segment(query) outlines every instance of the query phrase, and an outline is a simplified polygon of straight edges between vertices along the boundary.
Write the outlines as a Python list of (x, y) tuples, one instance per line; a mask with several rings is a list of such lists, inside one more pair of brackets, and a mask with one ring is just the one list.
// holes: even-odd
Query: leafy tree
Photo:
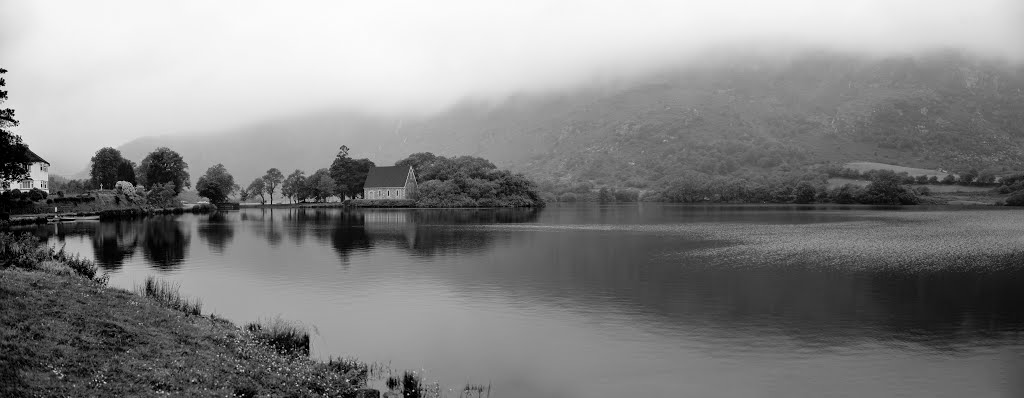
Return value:
[(261, 204), (266, 203), (265, 195), (266, 193), (266, 181), (262, 178), (255, 178), (249, 185), (246, 189), (250, 197), (259, 196)]
[(138, 169), (138, 174), (139, 182), (148, 186), (163, 185), (169, 183), (173, 184), (176, 194), (180, 193), (184, 187), (190, 187), (189, 173), (187, 171), (188, 165), (178, 153), (166, 147), (160, 147), (146, 156), (140, 164)]
[(174, 198), (178, 191), (172, 182), (160, 184), (153, 184), (147, 194), (147, 200), (151, 205), (164, 206), (170, 206), (177, 205), (174, 200)]
[(1024, 206), (1024, 191), (1019, 191), (1007, 197), (1005, 204), (1008, 206)]
[(319, 169), (308, 178), (306, 185), (309, 197), (319, 202), (325, 201), (329, 197), (335, 194), (337, 187), (333, 179), (330, 175), (329, 170), (325, 168), (326, 169)]
[(429, 168), (432, 163), (437, 160), (438, 157), (432, 153), (428, 152), (421, 152), (419, 153), (414, 153), (403, 159), (395, 163), (396, 166), (412, 166), (417, 173), (421, 173), (421, 171)]
[(104, 147), (97, 151), (91, 159), (90, 170), (90, 174), (92, 185), (98, 187), (106, 189), (112, 189), (117, 181), (126, 181), (135, 183), (135, 176), (132, 164), (129, 160), (124, 159), (120, 151), (111, 147)]
[(215, 204), (224, 203), (227, 199), (237, 187), (232, 176), (221, 163), (209, 168), (204, 175), (199, 178), (196, 187), (199, 195), (208, 198), (210, 202)]
[(251, 195), (248, 189), (246, 188), (240, 188), (240, 186), (238, 190), (239, 196), (239, 200), (240, 202), (244, 202), (248, 201)]
[(816, 191), (814, 186), (808, 182), (805, 181), (798, 184), (794, 191), (794, 202), (802, 204), (811, 203), (815, 201)]
[[(13, 133), (7, 129), (18, 126), (19, 122), (14, 119), (15, 111), (10, 108), (0, 108), (0, 185), (10, 181), (20, 180), (28, 177), (30, 161), (27, 155), (28, 147), (22, 143), (21, 137)], [(2, 75), (8, 71), (0, 67), (0, 106), (8, 99), (8, 92), (2, 89), (6, 84)]]
[(335, 183), (335, 192), (338, 196), (343, 198), (347, 196), (353, 197), (357, 194), (362, 192), (366, 178), (370, 169), (375, 166), (373, 162), (368, 159), (353, 159), (348, 156), (349, 148), (343, 145), (329, 168), (329, 174)]
[(282, 195), (288, 198), (294, 203), (298, 196), (300, 190), (302, 190), (306, 179), (303, 172), (300, 170), (296, 170), (283, 180), (281, 187)]
[(117, 175), (118, 181), (124, 181), (132, 183), (133, 185), (137, 183), (137, 180), (135, 172), (136, 165), (131, 161), (127, 159), (123, 159), (123, 160), (118, 166), (117, 171)]
[(270, 199), (270, 204), (273, 205), (273, 195), (277, 188), (282, 182), (284, 177), (280, 170), (276, 168), (270, 168), (262, 178), (264, 182), (264, 188), (266, 193)]
[(899, 177), (890, 171), (889, 173), (879, 173), (876, 178), (862, 191), (858, 202), (868, 204), (902, 204), (907, 205), (919, 203), (919, 200), (913, 192), (899, 185)]

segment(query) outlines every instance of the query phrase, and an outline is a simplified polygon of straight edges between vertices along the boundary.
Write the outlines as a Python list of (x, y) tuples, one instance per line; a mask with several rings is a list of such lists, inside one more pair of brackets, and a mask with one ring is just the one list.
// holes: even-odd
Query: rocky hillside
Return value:
[(590, 181), (600, 185), (645, 187), (686, 170), (716, 175), (744, 175), (793, 171), (814, 163), (868, 161), (927, 168), (974, 169), (1006, 172), (1024, 169), (1024, 67), (947, 53), (918, 57), (875, 59), (819, 52), (778, 59), (733, 57), (670, 70), (645, 78), (560, 94), (514, 96), (498, 104), (468, 103), (432, 117), (381, 117), (336, 113), (325, 113), (204, 136), (141, 139), (121, 147), (127, 157), (137, 161), (156, 146), (166, 145), (180, 151), (192, 167), (193, 180), (213, 163), (224, 163), (239, 181), (248, 181), (271, 167), (311, 170), (329, 165), (340, 144), (351, 146), (353, 157), (368, 157), (380, 164), (389, 164), (413, 152), (429, 151), (444, 155), (465, 154), (481, 156), (541, 178), (565, 182)]

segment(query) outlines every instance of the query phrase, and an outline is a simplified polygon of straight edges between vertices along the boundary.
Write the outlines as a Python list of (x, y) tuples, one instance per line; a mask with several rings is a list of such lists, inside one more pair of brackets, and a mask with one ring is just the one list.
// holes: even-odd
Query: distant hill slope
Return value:
[(554, 95), (520, 95), (496, 105), (467, 104), (429, 118), (382, 118), (346, 113), (310, 115), (205, 136), (144, 138), (122, 146), (125, 156), (136, 161), (157, 146), (168, 146), (182, 153), (191, 166), (193, 181), (210, 165), (223, 162), (239, 181), (246, 183), (269, 168), (314, 170), (329, 165), (340, 145), (348, 145), (355, 157), (367, 157), (385, 166), (411, 153), (429, 151), (444, 155), (465, 154), (481, 156), (539, 177), (567, 182), (585, 180), (600, 184), (645, 187), (688, 169), (713, 174), (767, 173), (797, 169), (813, 163), (865, 161), (955, 171), (969, 168), (1003, 170), (1024, 170), (1024, 68), (979, 60), (951, 53), (912, 58), (869, 59), (828, 53), (808, 53), (782, 61), (739, 57), (667, 72), (621, 84)]

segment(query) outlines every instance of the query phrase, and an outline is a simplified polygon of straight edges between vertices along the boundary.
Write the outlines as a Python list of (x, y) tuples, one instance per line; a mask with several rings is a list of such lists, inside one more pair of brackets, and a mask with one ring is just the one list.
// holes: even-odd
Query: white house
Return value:
[(38, 155), (27, 149), (27, 156), (31, 162), (29, 166), (29, 174), (28, 178), (23, 180), (10, 182), (7, 186), (3, 186), (4, 190), (19, 190), (23, 192), (27, 192), (34, 188), (37, 188), (49, 194), (48, 183), (49, 179), (49, 175), (48, 171), (49, 163)]
[(406, 199), (411, 197), (415, 192), (417, 182), (412, 166), (388, 166), (386, 167), (375, 167), (370, 169), (364, 185), (364, 199)]

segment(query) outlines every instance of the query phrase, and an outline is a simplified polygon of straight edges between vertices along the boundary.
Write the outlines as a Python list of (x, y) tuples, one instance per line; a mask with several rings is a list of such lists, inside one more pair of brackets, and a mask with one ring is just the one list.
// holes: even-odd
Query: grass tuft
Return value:
[(77, 274), (98, 282), (105, 284), (107, 279), (106, 275), (97, 278), (98, 267), (91, 261), (76, 254), (72, 255), (67, 252), (64, 247), (58, 249), (46, 245), (36, 237), (28, 233), (21, 234), (7, 233), (0, 233), (0, 268), (12, 267), (33, 270), (42, 269), (49, 272), (59, 272), (59, 267), (51, 262), (63, 263)]
[(310, 337), (308, 329), (298, 323), (286, 321), (279, 317), (268, 320), (260, 320), (246, 324), (245, 329), (255, 334), (256, 338), (266, 343), (281, 353), (286, 354), (295, 354), (308, 355), (310, 346)]
[(143, 297), (149, 297), (167, 307), (181, 311), (188, 315), (193, 315), (197, 316), (201, 315), (201, 309), (202, 305), (200, 300), (184, 298), (179, 293), (180, 288), (179, 284), (164, 280), (159, 279), (153, 276), (148, 276), (142, 286), (136, 286), (136, 292)]

